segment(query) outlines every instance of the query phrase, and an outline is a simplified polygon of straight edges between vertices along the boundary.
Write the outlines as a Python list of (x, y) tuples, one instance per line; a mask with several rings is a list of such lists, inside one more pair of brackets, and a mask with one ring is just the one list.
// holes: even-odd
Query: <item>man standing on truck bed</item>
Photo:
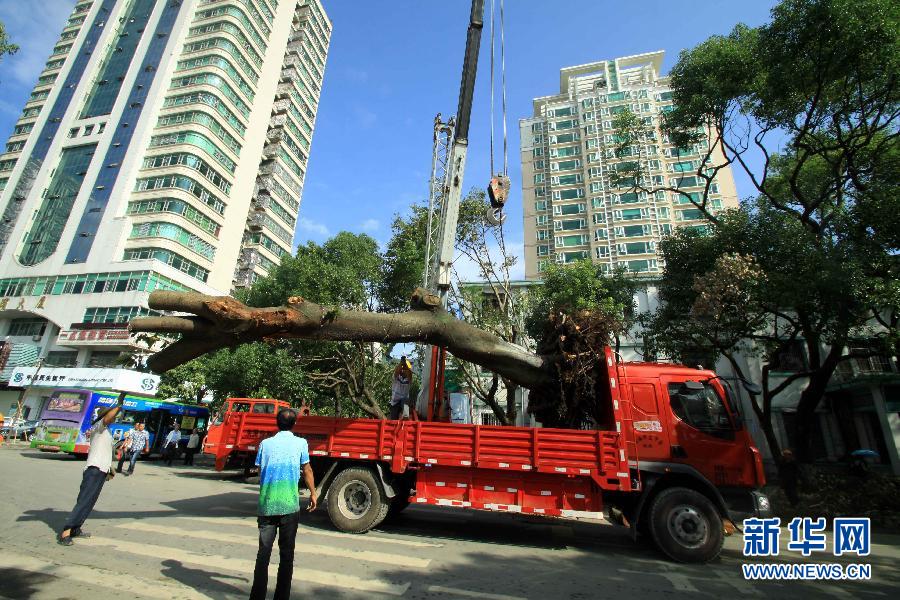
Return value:
[(310, 494), (309, 512), (315, 510), (318, 502), (312, 468), (309, 463), (308, 443), (305, 439), (295, 436), (291, 431), (296, 421), (297, 413), (293, 408), (283, 408), (278, 413), (276, 419), (278, 434), (260, 442), (255, 464), (260, 468), (260, 489), (258, 517), (259, 543), (250, 600), (263, 600), (266, 596), (268, 580), (268, 568), (276, 532), (278, 532), (280, 560), (274, 597), (277, 600), (287, 600), (290, 596), (296, 535), (299, 518), (299, 494), (298, 485), (301, 473)]
[(390, 403), (390, 419), (395, 420), (400, 419), (403, 415), (403, 408), (407, 404), (409, 397), (409, 390), (412, 378), (412, 372), (411, 365), (405, 356), (402, 356), (399, 363), (395, 369), (392, 384), (392, 393)]

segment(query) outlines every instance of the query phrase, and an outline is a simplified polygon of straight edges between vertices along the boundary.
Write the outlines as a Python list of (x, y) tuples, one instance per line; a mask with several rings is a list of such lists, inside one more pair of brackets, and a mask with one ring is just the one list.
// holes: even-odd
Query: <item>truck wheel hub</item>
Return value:
[(340, 493), (341, 502), (339, 504), (341, 512), (348, 518), (352, 519), (356, 519), (360, 518), (368, 512), (372, 504), (372, 498), (371, 493), (367, 486), (359, 482), (354, 481), (344, 485)]
[(670, 513), (670, 517), (668, 520), (668, 528), (673, 537), (680, 543), (685, 546), (696, 547), (702, 545), (707, 539), (709, 529), (707, 519), (692, 506), (681, 505), (675, 507)]

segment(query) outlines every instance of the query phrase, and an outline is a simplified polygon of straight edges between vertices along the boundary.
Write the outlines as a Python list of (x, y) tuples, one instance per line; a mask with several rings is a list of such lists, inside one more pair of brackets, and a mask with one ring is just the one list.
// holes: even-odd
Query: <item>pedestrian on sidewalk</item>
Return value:
[(400, 419), (403, 415), (403, 408), (408, 403), (410, 386), (412, 379), (412, 372), (411, 365), (405, 356), (402, 356), (399, 363), (395, 369), (392, 384), (392, 391), (390, 403), (390, 419), (395, 420)]
[(129, 476), (133, 473), (137, 459), (144, 449), (149, 447), (149, 434), (145, 431), (143, 422), (137, 422), (131, 432), (127, 448), (119, 460), (116, 470), (116, 472), (121, 473), (123, 464), (126, 459), (129, 461), (129, 468), (125, 475)]
[(192, 431), (189, 437), (185, 451), (184, 461), (184, 465), (189, 466), (187, 465), (193, 466), (194, 455), (198, 452), (200, 443), (200, 437), (196, 428), (192, 430)]
[(299, 519), (299, 494), (298, 485), (301, 474), (310, 493), (310, 501), (307, 511), (314, 511), (317, 505), (317, 496), (312, 468), (309, 463), (308, 443), (305, 439), (295, 436), (292, 431), (298, 413), (292, 408), (282, 408), (276, 416), (278, 433), (260, 443), (255, 463), (260, 469), (260, 490), (258, 511), (259, 544), (250, 596), (250, 600), (264, 600), (267, 592), (269, 561), (277, 532), (280, 558), (274, 600), (287, 600), (291, 594), (295, 542)]
[(120, 394), (118, 406), (104, 407), (98, 410), (97, 417), (92, 427), (87, 462), (83, 472), (82, 481), (75, 505), (58, 537), (58, 544), (71, 547), (74, 537), (90, 537), (90, 534), (80, 529), (92, 511), (106, 481), (113, 477), (112, 468), (113, 438), (107, 426), (113, 423), (121, 407), (125, 394)]
[(181, 433), (179, 429), (173, 428), (167, 435), (164, 441), (163, 455), (167, 466), (172, 466), (173, 461), (177, 456), (178, 448), (181, 438)]

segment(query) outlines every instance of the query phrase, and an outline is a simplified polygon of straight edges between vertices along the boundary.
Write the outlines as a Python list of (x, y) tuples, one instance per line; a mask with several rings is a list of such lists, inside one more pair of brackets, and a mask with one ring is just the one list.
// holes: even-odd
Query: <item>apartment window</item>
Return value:
[(36, 318), (18, 318), (11, 321), (7, 336), (40, 336), (44, 334), (48, 322), (44, 319)]
[(133, 225), (129, 239), (160, 238), (174, 241), (189, 249), (210, 261), (214, 259), (215, 253), (215, 247), (198, 236), (179, 226), (172, 223), (162, 222), (145, 222)]
[(637, 273), (642, 272), (646, 272), (657, 269), (657, 262), (654, 258), (653, 260), (640, 260), (626, 261), (625, 265), (628, 271)]
[(76, 127), (70, 129), (67, 137), (71, 139), (77, 137), (80, 130), (80, 128)]
[(544, 175), (540, 173), (534, 175), (533, 179), (535, 184), (543, 183), (544, 181)]
[(78, 351), (49, 351), (43, 362), (43, 366), (50, 367), (58, 367), (69, 368), (77, 366), (77, 359)]
[(536, 231), (536, 239), (539, 241), (547, 240), (550, 239), (550, 232), (545, 229), (541, 229)]
[(589, 257), (588, 251), (584, 250), (583, 251), (565, 252), (557, 254), (557, 262), (570, 263), (575, 262), (586, 259)]
[(536, 225), (538, 226), (542, 226), (546, 225), (550, 222), (549, 215), (540, 215), (536, 216)]
[(538, 211), (543, 211), (548, 209), (548, 203), (546, 200), (543, 200), (535, 202), (535, 210)]
[(117, 351), (92, 351), (87, 362), (87, 367), (94, 367), (99, 368), (116, 366), (121, 353)]
[(542, 156), (544, 155), (543, 148), (538, 147), (540, 148), (533, 148), (532, 153), (533, 157), (537, 157)]
[(678, 221), (698, 220), (704, 218), (703, 212), (699, 209), (691, 209), (687, 210), (678, 211), (677, 215)]
[(585, 229), (586, 223), (585, 219), (565, 219), (567, 220), (555, 221), (555, 229), (564, 231), (571, 230)]
[(83, 136), (88, 136), (92, 134), (94, 130), (94, 125), (87, 125), (84, 130)]
[(607, 230), (603, 229), (599, 229), (594, 231), (594, 241), (605, 241), (608, 237)]
[(204, 282), (207, 280), (209, 271), (173, 252), (159, 248), (148, 247), (144, 248), (132, 248), (126, 249), (122, 259), (126, 261), (137, 260), (148, 260), (150, 259), (159, 261), (185, 273), (190, 276)]
[(584, 197), (584, 189), (571, 189), (569, 190), (559, 190), (553, 192), (553, 198), (559, 200), (565, 200), (576, 199)]
[(586, 207), (585, 203), (576, 203), (578, 204), (556, 205), (553, 206), (553, 210), (554, 214), (559, 215), (570, 215), (583, 213), (586, 211)]
[(537, 160), (539, 161), (534, 161), (533, 166), (534, 170), (541, 170), (545, 168), (545, 161), (543, 160)]
[(549, 246), (545, 245), (539, 245), (537, 246), (536, 247), (538, 256), (548, 256), (549, 254)]
[(633, 237), (647, 235), (650, 233), (650, 229), (648, 225), (630, 225), (617, 228), (617, 234), (626, 237)]
[(604, 246), (599, 246), (594, 249), (594, 251), (596, 258), (604, 258), (608, 257), (609, 253), (609, 249)]

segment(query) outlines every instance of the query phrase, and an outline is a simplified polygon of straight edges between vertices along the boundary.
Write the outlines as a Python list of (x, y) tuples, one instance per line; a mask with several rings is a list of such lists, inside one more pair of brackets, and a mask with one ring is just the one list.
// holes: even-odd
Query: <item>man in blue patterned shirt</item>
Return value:
[(290, 596), (296, 536), (299, 518), (299, 480), (302, 474), (305, 483), (311, 494), (308, 511), (316, 510), (317, 496), (313, 472), (310, 465), (307, 440), (294, 435), (292, 431), (298, 413), (292, 408), (282, 408), (277, 415), (276, 420), (279, 431), (276, 435), (260, 442), (255, 464), (260, 467), (260, 492), (258, 509), (259, 546), (250, 596), (250, 600), (262, 600), (266, 597), (269, 563), (276, 533), (278, 534), (280, 559), (274, 596), (275, 600), (287, 600)]
[(138, 457), (145, 449), (149, 447), (149, 433), (145, 431), (143, 422), (136, 423), (130, 434), (128, 446), (122, 454), (117, 466), (116, 471), (122, 474), (122, 466), (127, 457), (130, 463), (129, 468), (125, 475), (130, 476), (133, 472)]

